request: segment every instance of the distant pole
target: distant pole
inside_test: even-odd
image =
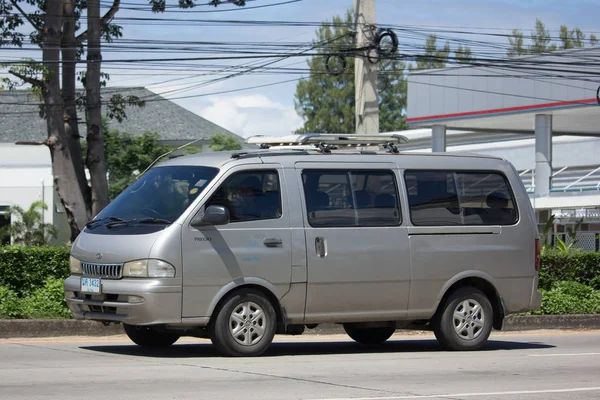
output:
[[[367,53],[365,50],[364,57],[357,57],[355,60],[355,108],[356,130],[356,134],[375,134],[379,133],[379,114],[377,94],[377,64],[370,63],[366,58]],[[372,40],[374,40],[376,32],[374,27],[376,19],[375,4],[375,0],[354,0],[354,12],[356,32],[356,46],[359,48],[365,47]],[[374,53],[375,50],[368,50]]]

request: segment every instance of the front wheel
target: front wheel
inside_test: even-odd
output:
[[[386,327],[364,328],[358,327],[354,325],[350,324],[344,324],[343,326],[345,331],[348,335],[352,339],[359,343],[367,345],[374,345],[379,344],[384,342],[392,336],[395,331],[395,327]]]
[[[270,301],[259,292],[254,290],[245,289],[232,294],[219,309],[215,319],[210,328],[210,338],[218,351],[227,356],[258,356],[265,352],[272,342],[276,329],[276,313]]]
[[[493,310],[490,301],[483,292],[476,288],[470,287],[463,287],[453,292],[444,303],[433,321],[433,330],[438,341],[446,350],[464,351],[481,349],[485,344],[491,332],[493,323]]]
[[[124,324],[123,327],[126,334],[135,344],[145,347],[167,347],[173,344],[179,339],[178,335],[169,334],[156,331],[149,327],[143,326],[136,326]]]

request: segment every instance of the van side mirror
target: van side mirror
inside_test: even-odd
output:
[[[230,216],[229,212],[227,208],[223,206],[212,205],[205,209],[204,215],[197,216],[192,220],[191,225],[192,227],[197,228],[204,226],[217,225],[224,225],[230,223]]]

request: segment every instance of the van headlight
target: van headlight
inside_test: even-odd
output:
[[[70,273],[74,275],[79,275],[83,272],[82,271],[81,261],[72,256],[70,256],[69,263]]]
[[[145,277],[158,278],[175,277],[175,267],[165,261],[154,259],[145,259],[143,260],[136,260],[125,263],[123,267],[123,277]]]

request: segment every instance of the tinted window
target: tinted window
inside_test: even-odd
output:
[[[277,171],[271,170],[262,170],[260,171],[247,171],[236,173],[229,177],[225,181],[207,202],[206,206],[215,205],[221,205],[227,207],[230,213],[230,222],[239,222],[255,220],[278,218],[282,215],[279,179]]]
[[[514,199],[505,178],[500,173],[475,172],[428,171],[407,171],[405,175],[412,223],[417,226],[491,225],[510,225],[517,222],[517,214]]]
[[[309,224],[314,227],[351,226],[389,226],[398,225],[401,221],[396,182],[392,171],[360,170],[306,170],[302,173]]]

